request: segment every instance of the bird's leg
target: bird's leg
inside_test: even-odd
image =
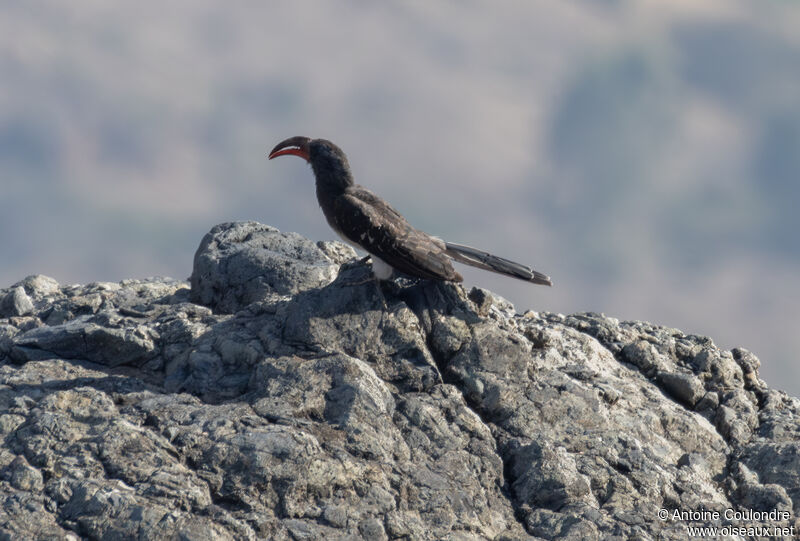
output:
[[[358,281],[345,284],[343,284],[347,287],[351,287],[363,285],[372,282],[374,279],[371,277]]]
[[[374,282],[379,296],[382,302],[384,311],[388,311],[388,304],[382,289],[382,281],[376,277],[374,277]]]
[[[369,277],[357,281],[344,283],[343,286],[348,287],[363,285],[373,281],[377,281],[377,279],[373,276],[367,276]]]

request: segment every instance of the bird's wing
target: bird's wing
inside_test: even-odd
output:
[[[359,186],[355,186],[346,191],[344,195],[337,197],[335,203],[336,225],[342,234],[371,254],[379,258],[394,268],[406,274],[419,278],[455,281],[461,281],[462,277],[456,272],[448,255],[446,255],[444,243],[412,227],[403,216],[382,199],[371,192]]]

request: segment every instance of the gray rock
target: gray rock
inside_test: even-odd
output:
[[[674,398],[692,408],[696,405],[701,398],[706,394],[705,388],[699,379],[690,374],[668,372],[663,373],[659,373],[656,378],[660,385]]]
[[[143,326],[135,326],[119,328],[101,326],[82,318],[62,325],[39,327],[25,333],[15,341],[15,345],[11,352],[12,358],[19,362],[40,359],[58,357],[69,359],[85,359],[111,366],[126,364],[135,364],[147,359],[156,353],[151,331]]]
[[[34,305],[22,286],[13,287],[0,298],[0,313],[3,317],[22,316],[30,314],[34,309]]]
[[[39,300],[59,296],[61,287],[55,279],[44,275],[32,275],[27,277],[21,282],[15,285],[21,285],[34,299]]]
[[[758,377],[759,360],[747,350],[721,351],[710,339],[642,322],[623,322],[597,314],[514,313],[511,304],[485,290],[464,291],[459,285],[404,281],[379,286],[369,278],[369,264],[351,261],[353,251],[337,243],[314,243],[257,223],[219,225],[206,237],[196,259],[191,295],[186,283],[160,278],[64,287],[43,276],[29,277],[5,292],[4,299],[25,293],[32,308],[0,320],[0,537],[33,539],[126,538],[163,539],[686,539],[686,525],[709,524],[708,520],[658,519],[658,511],[781,511],[791,518],[771,525],[798,528],[796,512],[800,505],[800,401],[768,387]],[[727,521],[736,526],[767,524],[762,521]]]
[[[238,222],[221,224],[213,228],[202,240],[194,258],[194,266],[191,278],[191,301],[211,307],[218,312],[232,313],[253,302],[264,300],[273,295],[292,295],[302,291],[326,285],[335,278],[340,264],[347,258],[355,257],[355,252],[349,247],[336,243],[317,245],[295,233],[282,233],[275,228],[254,222]]]
[[[7,468],[5,476],[12,487],[20,491],[33,492],[39,492],[43,487],[43,478],[40,471],[30,466],[22,456],[18,456],[11,462]]]

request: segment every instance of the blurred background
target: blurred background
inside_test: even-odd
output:
[[[722,347],[746,346],[762,359],[761,376],[774,386],[800,396],[800,280],[800,3],[787,1],[689,0],[587,0],[479,2],[281,2],[178,0],[167,3],[88,0],[0,2],[0,288],[40,272],[67,284],[159,275],[188,278],[194,253],[203,235],[219,221],[256,220],[318,240],[334,238],[317,206],[310,168],[300,159],[266,160],[270,147],[294,134],[329,138],[346,150],[358,181],[387,198],[418,228],[529,264],[553,277],[556,286],[549,289],[462,268],[468,284],[484,286],[511,300],[519,311],[599,311],[620,319],[641,319],[712,337]]]

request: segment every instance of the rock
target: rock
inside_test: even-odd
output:
[[[696,405],[706,392],[705,388],[699,380],[691,374],[675,373],[665,372],[667,373],[660,373],[655,377],[659,383],[668,393],[679,401],[692,408]]]
[[[32,275],[25,278],[21,283],[17,284],[23,286],[28,293],[35,299],[39,300],[57,295],[60,293],[60,284],[54,279],[44,275]]]
[[[591,502],[589,480],[579,473],[574,457],[568,453],[564,447],[553,447],[549,442],[535,441],[510,453],[511,472],[516,479],[512,487],[519,501],[532,507],[559,510],[569,503],[585,500]]]
[[[0,300],[0,315],[7,317],[28,315],[34,310],[34,306],[30,298],[25,291],[23,287],[19,286],[10,289]]]
[[[710,339],[643,322],[623,322],[597,314],[514,313],[511,304],[483,289],[466,292],[459,285],[405,280],[379,286],[370,277],[369,264],[353,260],[353,251],[338,243],[315,243],[257,223],[217,225],[205,238],[196,258],[191,293],[186,283],[164,278],[65,286],[43,276],[30,277],[4,291],[2,299],[28,297],[31,307],[20,314],[19,304],[0,321],[0,538],[362,539],[685,539],[687,525],[709,525],[709,519],[658,519],[659,511],[775,511],[789,515],[773,522],[743,519],[726,524],[798,527],[796,512],[800,505],[800,401],[770,388],[758,378],[759,359],[746,350],[721,351]]]
[[[82,318],[62,325],[38,327],[24,334],[16,340],[10,355],[18,362],[39,359],[58,357],[69,359],[85,359],[111,366],[126,364],[134,364],[144,361],[155,354],[155,346],[150,332],[146,327],[140,326],[124,328],[113,328],[101,326]]]
[[[43,487],[43,478],[40,471],[28,465],[27,461],[22,457],[18,455],[9,465],[5,476],[11,485],[11,486],[20,491],[35,492],[41,491]]]
[[[223,223],[213,228],[202,240],[194,258],[194,266],[191,278],[191,301],[211,307],[218,312],[232,313],[253,302],[266,299],[272,295],[290,295],[327,284],[335,278],[340,264],[348,257],[355,257],[355,252],[349,247],[336,243],[317,245],[295,233],[283,233],[272,227],[253,222]]]

